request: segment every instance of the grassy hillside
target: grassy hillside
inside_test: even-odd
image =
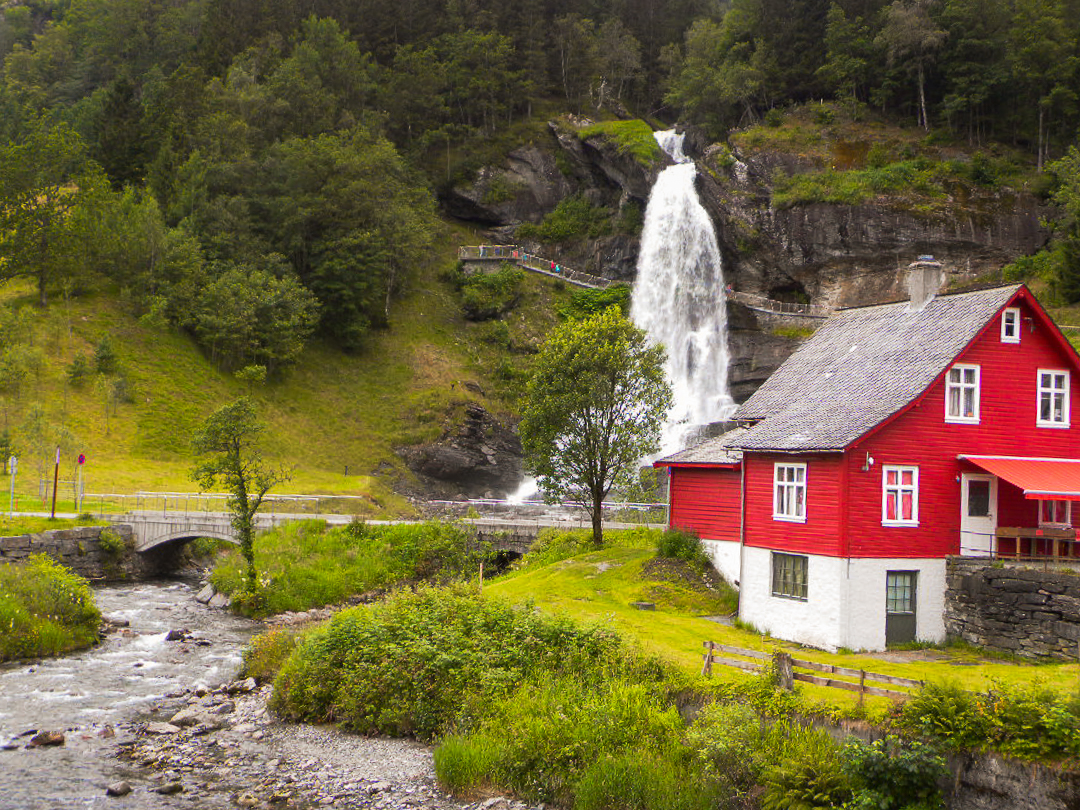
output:
[[[447,227],[427,266],[415,268],[409,292],[392,307],[390,329],[374,334],[364,352],[348,356],[324,344],[311,344],[296,367],[250,392],[269,428],[265,445],[269,454],[294,468],[293,480],[279,492],[363,495],[369,514],[408,513],[408,501],[393,492],[411,480],[393,447],[437,438],[454,404],[476,399],[492,412],[506,416],[514,411],[513,370],[526,364],[528,351],[555,321],[557,306],[571,294],[558,283],[532,274],[525,279],[521,304],[504,317],[506,327],[493,342],[491,323],[469,323],[462,316],[456,292],[441,278],[456,262],[456,245],[477,241],[468,232]],[[248,390],[243,384],[214,366],[189,337],[172,329],[145,325],[132,315],[122,295],[102,290],[54,302],[45,310],[35,307],[31,286],[10,281],[0,289],[0,300],[29,312],[34,347],[41,351],[42,365],[18,390],[1,394],[0,430],[10,430],[20,461],[17,483],[21,510],[36,508],[39,475],[52,476],[52,454],[58,438],[63,437],[60,478],[71,479],[78,453],[86,453],[86,492],[196,491],[187,474],[191,464],[190,437],[209,413]],[[79,355],[90,356],[107,335],[131,390],[130,401],[107,405],[107,391],[93,377],[78,388],[67,383],[67,366]],[[28,422],[38,406],[45,416],[48,450],[32,452]],[[484,394],[464,389],[464,382],[477,382]],[[71,492],[61,484],[60,498]]]

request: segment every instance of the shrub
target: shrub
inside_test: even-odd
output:
[[[477,273],[465,276],[462,285],[462,305],[466,318],[475,321],[483,321],[498,317],[514,308],[519,301],[524,274],[519,268],[507,264],[495,273]]]
[[[660,537],[657,544],[657,554],[661,557],[682,560],[698,570],[704,570],[712,565],[711,560],[704,548],[701,541],[695,534],[675,529],[667,529]]]
[[[577,290],[573,292],[568,302],[558,310],[560,317],[572,320],[579,320],[593,316],[613,306],[617,306],[626,317],[630,310],[632,290],[629,285],[621,284],[616,284],[603,289],[593,289],[589,288]]]
[[[594,205],[583,196],[575,195],[561,201],[552,212],[547,215],[539,225],[524,224],[518,227],[516,235],[519,239],[535,238],[546,243],[557,243],[579,238],[594,238],[605,235],[611,231],[611,213],[609,209]]]
[[[299,633],[295,630],[284,628],[276,628],[254,637],[243,652],[240,677],[253,677],[260,682],[272,680],[296,647],[299,640]]]
[[[94,604],[92,592],[86,580],[44,555],[30,555],[24,563],[0,565],[0,661],[55,654],[92,645],[97,642],[101,615]]]
[[[102,552],[108,556],[115,558],[121,556],[127,548],[123,539],[117,531],[110,526],[101,530],[99,537],[99,546]]]
[[[95,372],[90,360],[85,354],[79,354],[68,365],[66,371],[66,377],[69,384],[75,388],[81,388],[91,376]]]
[[[855,810],[897,810],[913,807],[930,809],[942,806],[942,797],[937,781],[949,773],[944,760],[932,747],[917,741],[903,741],[895,736],[868,744],[853,742],[846,745],[844,767],[855,788],[854,798],[850,806]]]
[[[954,749],[993,749],[1019,758],[1036,759],[1080,756],[1080,705],[1039,682],[1014,686],[999,684],[988,694],[972,694],[950,684],[928,684],[906,703],[900,717],[901,727],[943,743]]]
[[[274,685],[273,707],[289,718],[336,722],[361,733],[413,734],[426,740],[484,714],[492,701],[509,694],[533,672],[574,672],[580,682],[599,682],[601,665],[614,661],[623,647],[620,638],[610,631],[537,614],[530,607],[516,608],[502,601],[482,598],[478,592],[463,585],[442,589],[422,588],[415,592],[401,592],[381,603],[344,611],[306,637],[279,672]]]

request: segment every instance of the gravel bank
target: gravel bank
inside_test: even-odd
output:
[[[229,684],[211,693],[174,695],[162,703],[157,713],[161,720],[134,725],[135,740],[121,745],[119,757],[131,764],[130,788],[134,791],[152,791],[162,796],[162,806],[210,808],[374,808],[382,810],[526,810],[526,804],[495,796],[471,803],[461,803],[441,792],[436,785],[430,747],[410,740],[359,737],[328,726],[297,725],[280,722],[265,708],[271,687],[257,687],[250,681]]]

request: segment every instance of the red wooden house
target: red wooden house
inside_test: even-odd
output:
[[[1071,412],[1080,382],[1080,358],[1028,289],[1015,285],[907,302],[843,310],[828,319],[733,416],[740,428],[655,463],[670,470],[670,525],[696,531],[709,546],[720,571],[740,586],[740,618],[778,637],[829,648],[881,649],[889,642],[944,639],[945,560],[949,555],[1078,556],[1072,502],[1080,499],[1080,431],[1073,429]]]

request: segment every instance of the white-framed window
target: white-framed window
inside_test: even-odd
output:
[[[1020,343],[1021,337],[1021,317],[1019,308],[1006,308],[1003,312],[1001,318],[1001,331],[1000,340],[1004,343]]]
[[[882,526],[918,526],[918,466],[882,465]]]
[[[946,375],[945,422],[968,423],[979,423],[980,377],[980,369],[979,365],[956,364],[949,369]]]
[[[1039,500],[1039,525],[1053,527],[1067,527],[1071,525],[1071,502],[1067,500]]]
[[[1069,412],[1069,371],[1038,369],[1038,379],[1037,426],[1049,427],[1068,428],[1070,423]]]
[[[776,463],[774,467],[774,519],[780,520],[806,522],[806,464],[792,464]]]
[[[808,556],[774,552],[772,552],[772,580],[771,595],[778,597],[806,601],[808,588]]]

